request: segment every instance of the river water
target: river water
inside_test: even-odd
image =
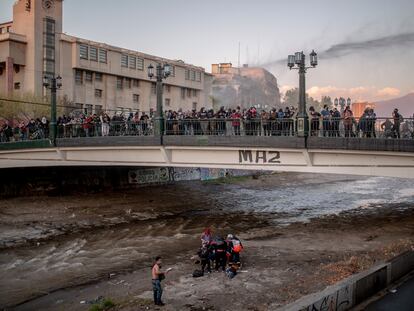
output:
[[[354,210],[360,213],[371,212],[379,207],[410,208],[414,205],[414,186],[411,180],[377,177],[357,177],[310,174],[278,174],[233,183],[193,182],[146,188],[120,193],[93,194],[86,196],[71,196],[56,198],[32,198],[3,200],[0,205],[0,244],[4,242],[0,252],[0,307],[15,305],[55,290],[100,279],[113,272],[123,272],[147,266],[155,254],[169,256],[195,249],[199,243],[197,237],[205,226],[212,226],[215,231],[222,234],[233,232],[242,236],[265,228],[288,225],[293,222],[306,222],[313,218]],[[15,241],[11,240],[11,236],[21,238]],[[22,243],[22,238],[29,242]]]

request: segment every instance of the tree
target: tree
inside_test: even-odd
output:
[[[292,106],[296,108],[298,107],[299,99],[299,89],[297,88],[292,88],[294,89],[287,90],[283,99],[283,102],[284,106],[288,107]],[[310,97],[306,92],[306,98],[307,108],[311,107],[309,106],[313,106],[316,110],[320,110],[321,108],[321,103],[313,98],[314,97]]]
[[[330,96],[322,96],[321,103],[321,105],[322,107],[326,105],[329,107],[332,107],[333,105],[333,103]]]

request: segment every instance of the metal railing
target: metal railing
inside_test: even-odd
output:
[[[408,118],[401,120],[393,120],[392,118],[372,117],[361,117],[359,118],[325,118],[310,119],[309,132],[309,136],[326,137],[372,138],[414,139],[414,118]]]
[[[110,136],[152,136],[154,133],[154,128],[153,123],[150,119],[146,121],[118,121],[102,122],[80,123],[72,122],[58,125],[57,138],[72,138],[87,137]]]
[[[164,133],[166,135],[204,135],[227,136],[292,136],[296,135],[295,126],[295,121],[291,119],[265,120],[259,119],[226,119],[193,119],[171,120],[165,120]]]
[[[176,135],[195,136],[199,135],[216,136],[297,136],[296,120],[287,118],[281,119],[226,119],[183,119],[179,120],[171,119],[164,120],[164,135]],[[338,118],[325,119],[321,118],[309,118],[309,137],[334,137],[367,138],[408,139],[414,139],[414,119],[394,120],[390,118],[352,118],[348,119]],[[154,120],[136,121],[111,121],[107,123],[97,122],[81,123],[73,121],[65,124],[59,124],[57,128],[57,138],[71,138],[117,136],[154,136],[156,124]],[[49,130],[46,126],[35,126],[0,129],[0,143],[43,139],[48,138]]]

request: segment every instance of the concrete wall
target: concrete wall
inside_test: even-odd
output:
[[[363,302],[378,292],[384,289],[392,283],[396,281],[403,276],[414,270],[414,251],[408,251],[386,263],[378,265],[368,270],[352,276],[337,284],[329,287],[320,292],[306,296],[288,305],[277,310],[280,311],[320,311],[324,310],[335,311],[342,311],[349,310],[353,307]]]
[[[249,171],[203,168],[183,168],[161,167],[151,167],[147,168],[141,167],[50,167],[46,169],[42,168],[8,169],[2,171],[2,178],[0,181],[0,197],[44,194],[53,195],[65,195],[73,192],[88,193],[96,191],[126,189],[157,184],[166,184],[180,181],[203,180],[209,180],[227,176],[236,176],[251,175],[258,172],[253,171]]]

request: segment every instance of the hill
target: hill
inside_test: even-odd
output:
[[[414,112],[414,93],[410,93],[402,97],[397,98],[384,101],[380,101],[375,103],[376,107],[375,110],[377,116],[391,116],[392,112],[394,108],[398,108],[400,112],[404,117],[408,118],[413,116]]]

